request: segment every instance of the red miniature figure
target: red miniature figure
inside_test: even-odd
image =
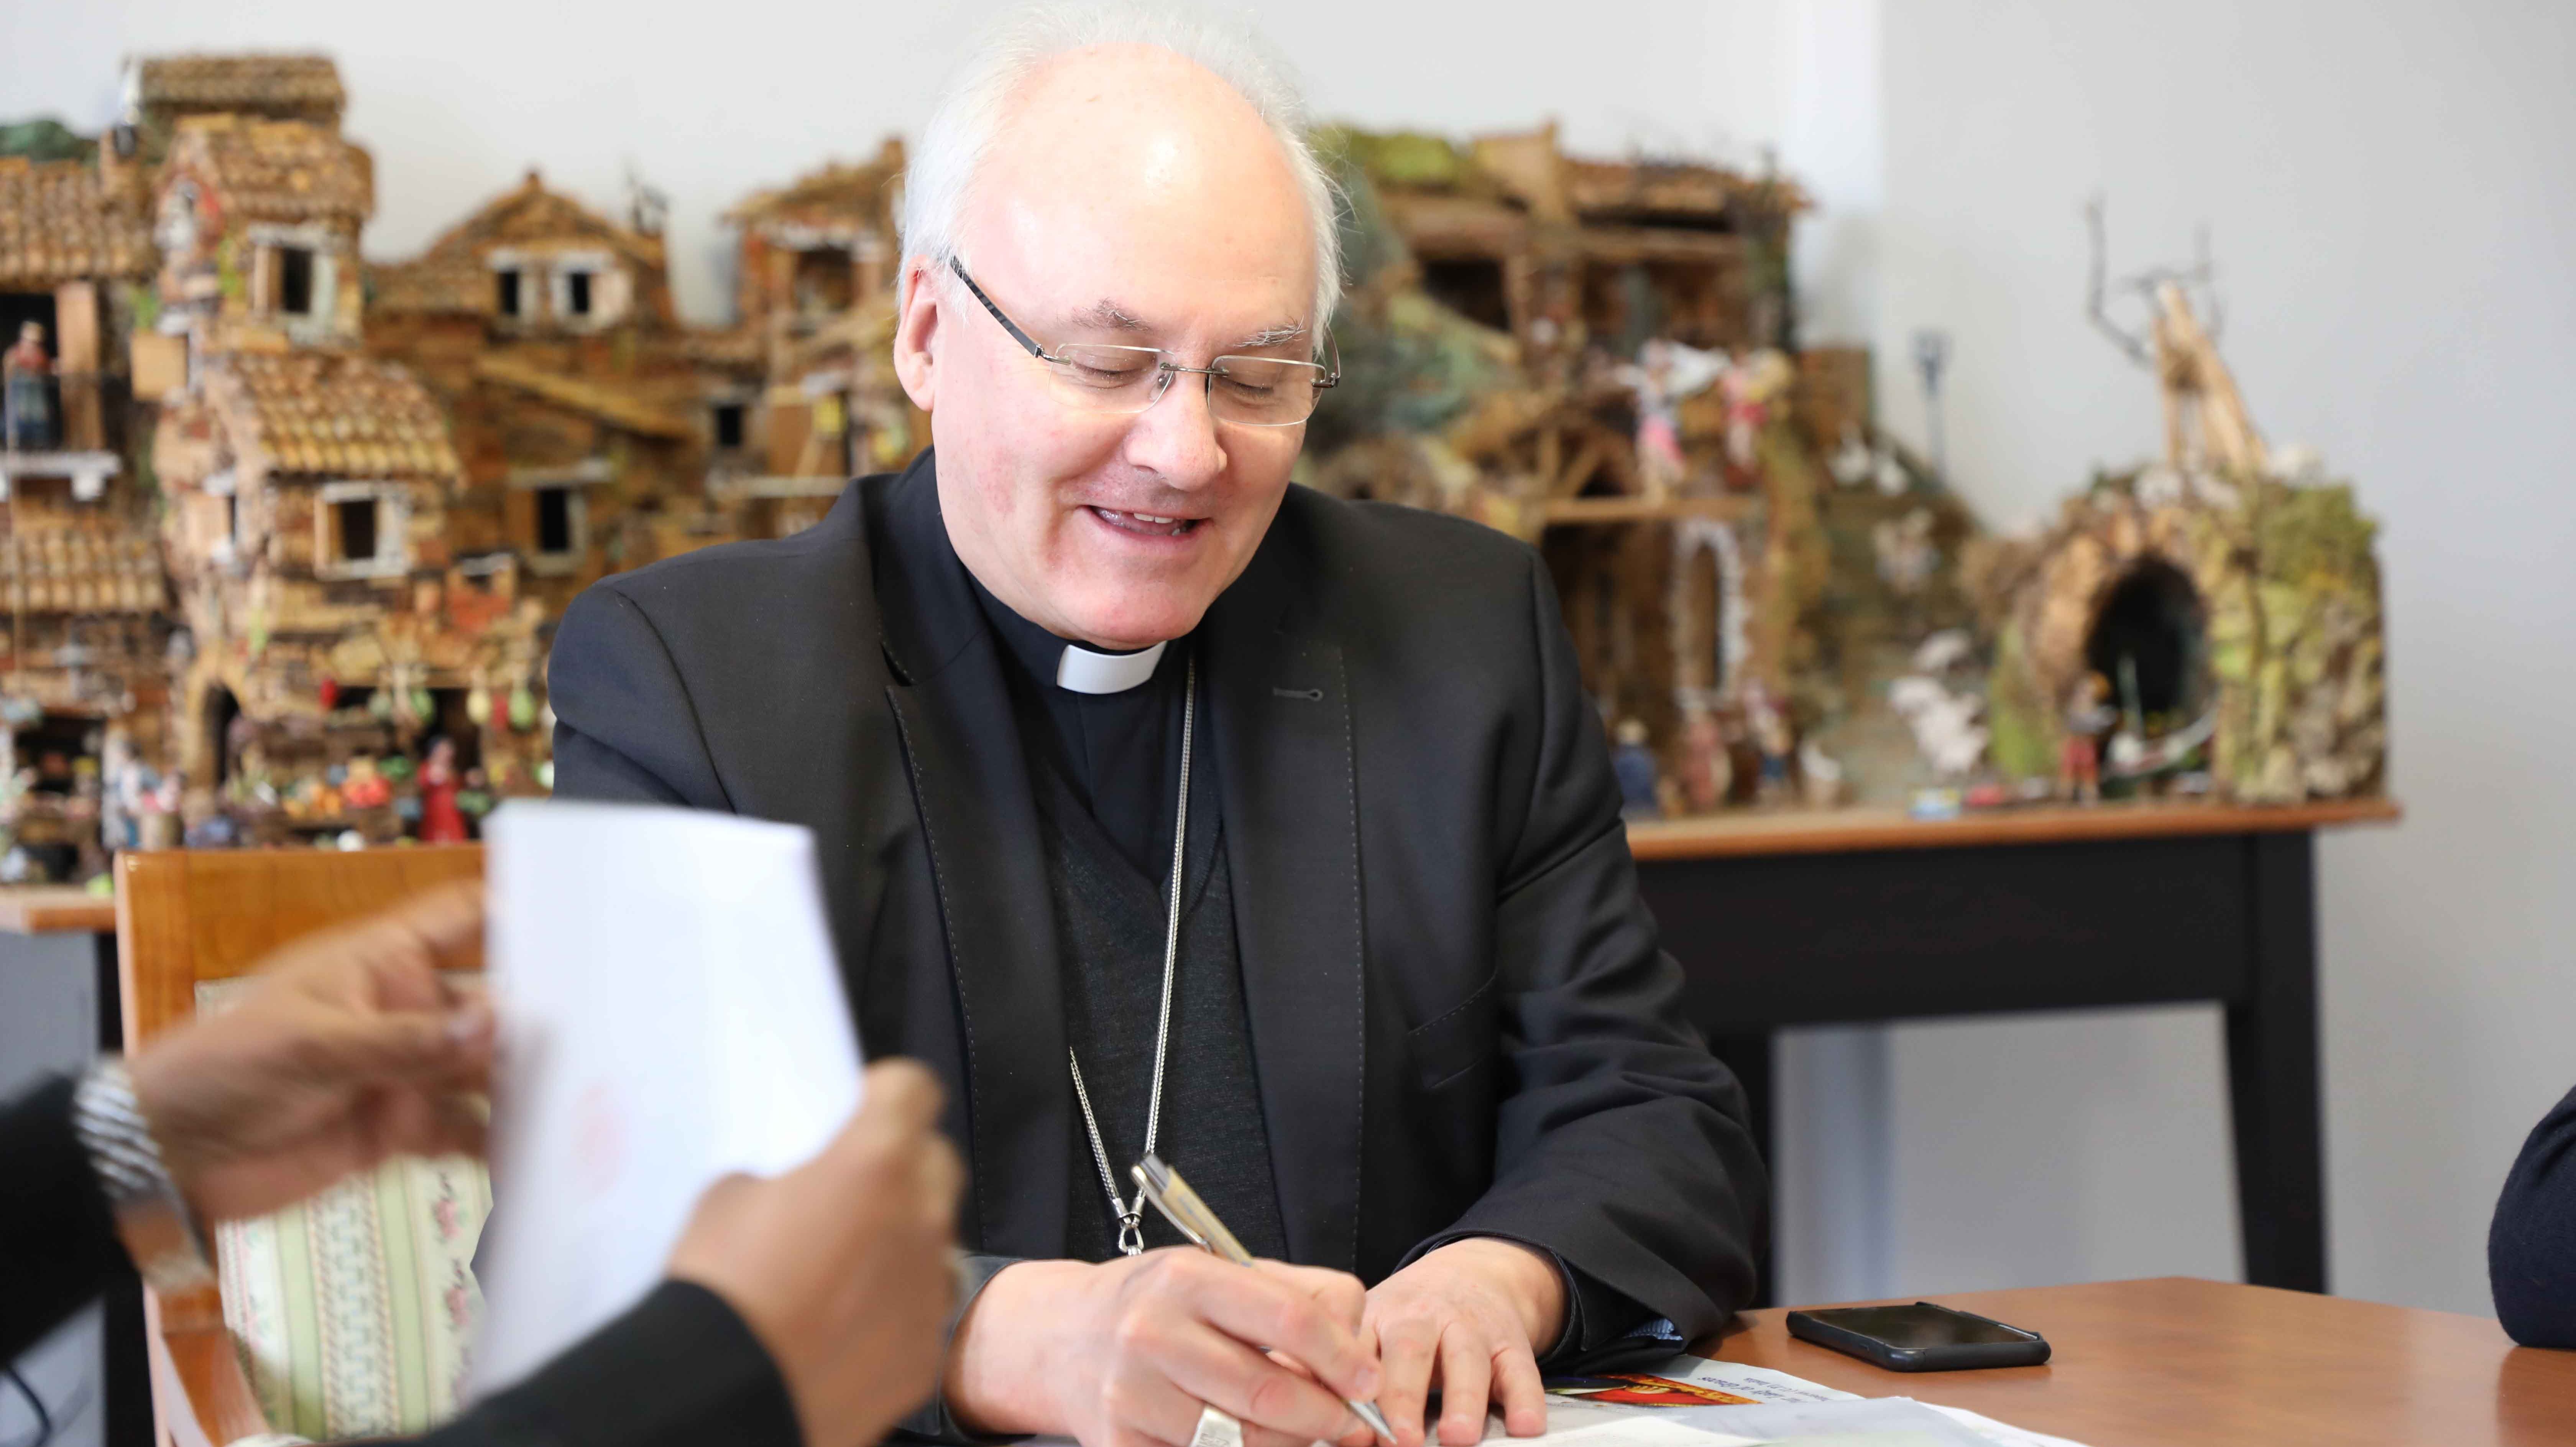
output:
[[[464,843],[469,837],[466,819],[456,803],[460,785],[453,740],[442,736],[434,741],[420,772],[422,809],[420,839],[425,844]]]

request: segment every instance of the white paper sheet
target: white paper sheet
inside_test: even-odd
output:
[[[478,1259],[487,1306],[471,1377],[476,1398],[510,1385],[638,1300],[653,1284],[703,1188],[730,1171],[772,1174],[808,1159],[844,1122],[859,1100],[859,1059],[824,914],[810,833],[800,827],[673,809],[567,802],[511,802],[489,823],[489,980],[502,1027],[492,1149],[495,1206]]]

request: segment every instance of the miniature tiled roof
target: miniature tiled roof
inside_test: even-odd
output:
[[[533,169],[519,186],[491,201],[442,235],[417,259],[370,268],[372,309],[385,312],[426,311],[489,313],[497,306],[497,292],[483,258],[493,248],[568,242],[595,244],[614,250],[647,272],[659,274],[666,265],[663,241],[619,225],[560,193],[547,189]]]
[[[157,262],[143,219],[106,199],[95,166],[82,162],[33,163],[21,158],[0,158],[0,290],[49,288],[61,282],[88,279],[140,279],[150,275]]]
[[[178,115],[218,112],[236,112],[283,118],[337,120],[345,104],[345,92],[332,59],[320,54],[247,53],[243,54],[199,54],[146,58],[136,63],[136,102],[147,113]]]
[[[826,226],[880,223],[888,216],[894,193],[906,166],[904,145],[899,137],[888,137],[875,158],[864,164],[831,163],[781,188],[756,193],[725,213],[725,219],[738,225],[773,224]]]
[[[635,434],[682,441],[695,435],[690,424],[670,414],[650,398],[606,380],[566,376],[532,363],[496,353],[478,358],[475,369],[478,376],[514,388]]]
[[[330,218],[362,221],[372,210],[372,163],[367,153],[329,129],[299,121],[273,121],[233,115],[193,116],[180,123],[168,166],[171,173],[190,172],[211,189],[227,212],[238,217],[283,222]]]
[[[444,416],[430,392],[406,370],[394,364],[327,352],[293,352],[278,354],[236,354],[212,367],[207,397],[224,424],[236,456],[264,455],[273,472],[359,479],[411,477],[449,479],[461,471]]]
[[[0,541],[0,598],[7,606],[40,612],[149,613],[163,606],[165,592],[158,543],[150,533],[103,532],[69,529],[21,532]]]

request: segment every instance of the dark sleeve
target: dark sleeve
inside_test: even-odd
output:
[[[949,1410],[943,1379],[928,1403],[898,1424],[895,1432],[901,1439],[958,1444],[989,1443],[1016,1439],[985,1436],[968,1431],[958,1424]],[[960,1321],[991,1279],[1005,1268],[1027,1258],[969,1253],[960,1256],[960,1281],[956,1298],[942,1327],[943,1363]]]
[[[131,1267],[115,1234],[113,1220],[70,1122],[74,1079],[59,1076],[0,1106],[0,1283],[0,1365],[14,1359]]]
[[[1683,978],[1639,896],[1606,742],[1586,696],[1552,587],[1534,555],[1527,603],[1541,672],[1538,730],[1521,828],[1507,844],[1495,932],[1499,977],[1510,987],[1500,1025],[1517,1086],[1498,1108],[1495,1182],[1453,1227],[1416,1246],[1406,1260],[1465,1235],[1505,1236],[1549,1250],[1574,1274],[1694,1338],[1714,1330],[1752,1297],[1755,1246],[1766,1227],[1767,1175],[1752,1142],[1743,1091],[1682,1014]],[[1586,1333],[1623,1334],[1636,1319],[1592,1321],[1593,1297],[1582,1297]]]
[[[661,637],[639,606],[616,588],[603,584],[586,589],[568,608],[558,628],[549,661],[549,703],[557,717],[553,746],[555,797],[679,805],[704,809],[731,809],[698,724],[696,709]]]
[[[648,1297],[521,1383],[479,1404],[419,1440],[431,1447],[491,1447],[500,1443],[530,1447],[700,1447],[715,1442],[747,1447],[801,1447],[803,1439],[792,1398],[773,1360],[745,1322],[716,1294],[692,1282],[665,1282]]]
[[[2572,1091],[2532,1130],[2506,1180],[2491,1227],[2488,1248],[2492,1296],[2503,1327],[2518,1342],[2526,1346],[2576,1348],[2576,1091]]]

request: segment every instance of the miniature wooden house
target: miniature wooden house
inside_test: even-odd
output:
[[[684,547],[670,535],[711,526],[703,514],[704,472],[718,419],[701,402],[705,372],[674,321],[662,239],[618,224],[545,187],[534,174],[451,229],[418,258],[375,268],[368,352],[405,363],[437,393],[453,422],[464,482],[450,525],[461,551],[511,550],[523,561],[531,593],[557,610],[589,582]]]
[[[200,353],[293,346],[354,345],[362,332],[363,294],[357,237],[372,206],[372,165],[366,153],[327,128],[301,121],[273,121],[234,115],[202,115],[180,120],[157,186],[152,234],[161,248],[160,301],[165,313],[184,319]]]
[[[1726,779],[1671,802],[1695,810],[1750,793],[1758,771],[1704,757],[1788,733],[1803,615],[1822,579],[1813,451],[1791,415],[1798,368],[1773,348],[1789,334],[1782,252],[1790,219],[1805,203],[1793,186],[1701,165],[1589,162],[1563,156],[1550,129],[1453,145],[1436,137],[1340,133],[1327,140],[1354,204],[1344,237],[1352,284],[1334,323],[1346,380],[1311,429],[1307,480],[1328,491],[1456,511],[1533,540],[1549,561],[1588,687],[1608,722],[1638,721],[1669,778]]]
[[[423,731],[446,732],[470,761],[497,769],[522,754],[488,704],[491,689],[531,686],[539,657],[538,607],[518,597],[512,559],[458,559],[447,540],[447,507],[461,472],[437,399],[403,369],[343,351],[227,355],[205,364],[196,395],[164,411],[157,457],[170,504],[164,520],[165,553],[195,647],[175,700],[188,776],[271,791],[253,804],[284,810],[329,770],[356,757],[398,753]],[[331,831],[356,826],[334,809],[320,809],[294,822]]]
[[[899,237],[896,216],[906,155],[900,139],[889,138],[867,164],[826,166],[782,188],[755,194],[727,214],[740,231],[737,278],[740,327],[760,361],[762,383],[755,392],[717,399],[719,430],[712,489],[734,509],[748,536],[784,536],[818,521],[851,475],[902,466],[928,438],[925,422],[910,406],[892,372],[890,350]]]

